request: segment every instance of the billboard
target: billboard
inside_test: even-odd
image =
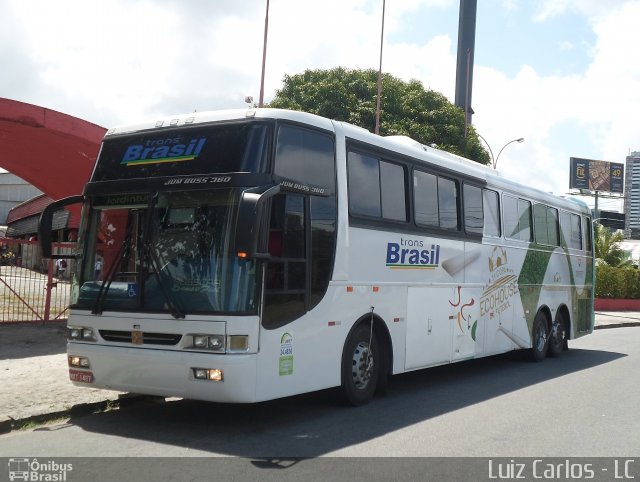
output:
[[[613,163],[597,160],[570,157],[570,188],[604,192],[623,193],[624,189],[623,177],[624,167],[623,163]]]

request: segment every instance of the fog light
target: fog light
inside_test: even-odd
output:
[[[215,382],[222,382],[224,377],[223,376],[223,371],[220,369],[212,369],[196,368],[192,368],[193,374],[195,379],[202,380],[207,380]]]
[[[69,355],[68,358],[68,365],[71,367],[86,368],[90,368],[90,363],[88,358],[79,356]]]
[[[193,370],[194,374],[194,377],[197,379],[208,379],[207,369],[195,368]]]

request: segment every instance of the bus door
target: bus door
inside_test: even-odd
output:
[[[405,365],[406,370],[444,363],[451,361],[453,313],[451,305],[447,302],[451,297],[451,288],[437,287],[408,287],[408,296]]]

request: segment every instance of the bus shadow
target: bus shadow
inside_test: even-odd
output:
[[[371,403],[357,408],[347,407],[338,403],[335,389],[251,405],[221,404],[187,400],[180,400],[163,403],[141,403],[116,411],[89,416],[72,418],[71,422],[87,431],[177,446],[200,452],[203,456],[211,453],[250,458],[255,466],[266,468],[275,463],[275,469],[285,460],[322,456],[449,413],[537,384],[614,361],[627,355],[611,352],[581,349],[574,349],[555,359],[547,359],[541,363],[528,362],[525,352],[517,352],[414,372],[392,377],[388,396],[375,398]]]

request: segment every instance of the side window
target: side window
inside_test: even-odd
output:
[[[423,226],[439,226],[438,200],[438,194],[437,176],[420,171],[414,171],[414,195],[415,219],[417,224]]]
[[[506,238],[524,241],[531,241],[532,237],[532,215],[531,204],[528,200],[519,199],[505,194],[503,197],[503,205],[504,229]]]
[[[582,249],[582,232],[581,219],[579,215],[574,214],[562,211],[560,213],[560,223],[562,238],[566,247],[579,250]]]
[[[542,204],[536,204],[534,208],[535,224],[535,238],[537,243],[553,246],[559,246],[558,225],[558,210]]]
[[[376,217],[381,217],[380,192],[380,174],[379,170],[378,159],[354,152],[348,152],[348,159],[349,204],[349,212],[354,215],[360,215]]]
[[[400,165],[384,161],[372,156],[351,151],[348,154],[349,209],[351,214],[381,218],[396,221],[407,222],[406,195],[405,168]]]
[[[402,166],[382,161],[381,160],[380,165],[381,195],[382,213],[382,218],[400,221],[407,221],[407,217],[405,187],[405,171]]]
[[[294,180],[307,185],[319,186],[328,189],[330,194],[335,192],[335,169],[334,140],[331,135],[309,129],[288,125],[281,125],[278,132],[275,161],[274,166],[274,173],[288,179]]]
[[[585,245],[585,251],[590,252],[588,253],[592,252],[592,222],[590,218],[586,217],[585,218],[585,223],[584,221],[585,231],[584,235]]]
[[[441,228],[450,229],[459,229],[458,207],[457,182],[446,178],[438,177],[438,198],[439,204],[440,226]]]
[[[493,236],[497,237],[501,235],[500,224],[499,196],[497,192],[490,190],[484,189],[483,194],[484,229],[484,234],[488,236]]]
[[[458,209],[458,189],[456,181],[420,171],[414,171],[414,199],[415,219],[417,224],[421,226],[430,226],[456,230],[460,228]]]
[[[467,233],[478,234],[483,234],[484,217],[483,204],[483,198],[482,189],[478,187],[466,184],[463,185],[465,230]]]

